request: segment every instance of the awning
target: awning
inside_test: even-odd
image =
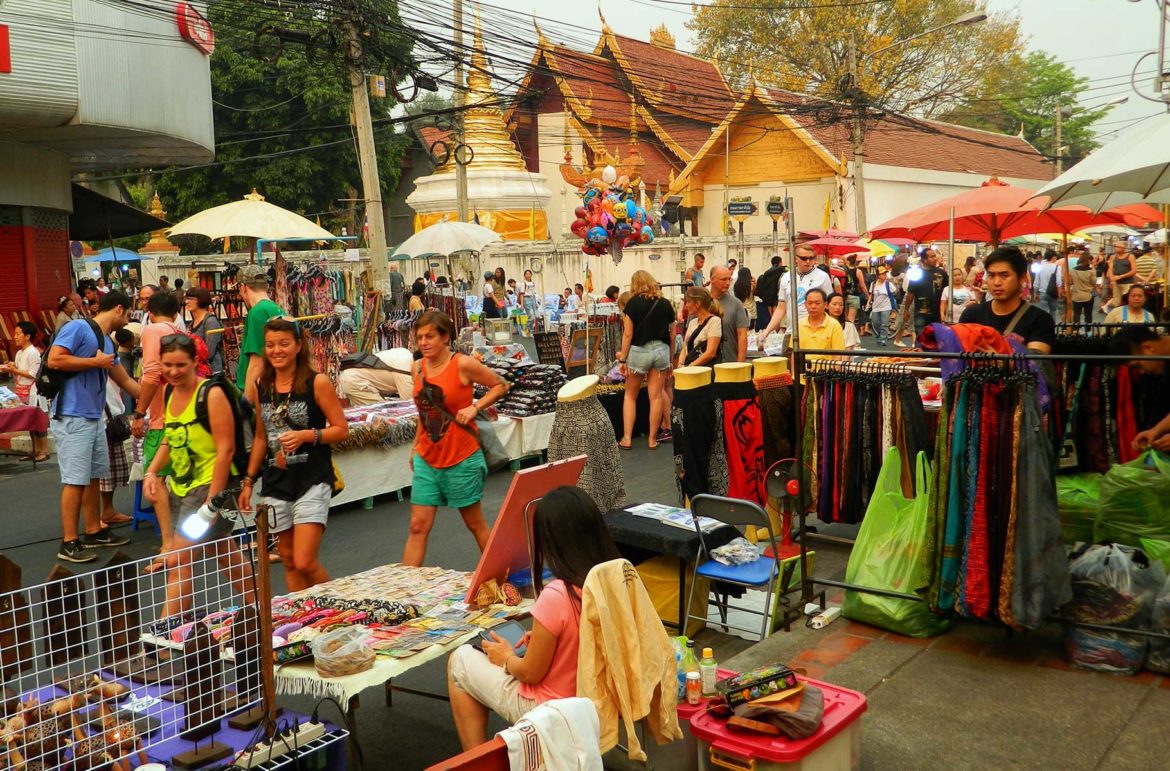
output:
[[[69,220],[69,239],[81,241],[98,241],[135,235],[169,227],[169,223],[137,209],[73,183],[72,188],[73,212]]]

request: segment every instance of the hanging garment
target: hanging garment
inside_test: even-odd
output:
[[[795,388],[790,374],[785,374],[756,379],[755,383],[758,394],[762,428],[764,460],[765,468],[781,460],[795,457]]]
[[[721,403],[723,415],[723,435],[728,473],[728,497],[752,501],[763,505],[767,498],[764,486],[766,466],[764,456],[761,412],[755,385],[751,381],[740,383],[714,383],[715,394]]]
[[[550,436],[548,452],[549,462],[585,454],[587,460],[577,484],[579,488],[590,494],[601,510],[606,511],[621,507],[625,502],[624,472],[612,426],[604,409],[594,394],[587,398],[574,401],[559,402]]]
[[[711,492],[708,481],[711,462],[711,450],[716,438],[716,408],[712,385],[705,385],[695,389],[675,390],[672,408],[672,442],[675,452],[675,463],[680,495],[680,505],[684,505],[695,496]]]

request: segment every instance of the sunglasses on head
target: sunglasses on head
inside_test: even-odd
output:
[[[276,316],[269,319],[265,324],[266,329],[279,327],[283,323],[287,323],[292,324],[295,336],[300,336],[300,329],[299,322],[295,319],[291,317],[281,316]]]

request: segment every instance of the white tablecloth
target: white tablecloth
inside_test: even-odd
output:
[[[364,448],[335,454],[334,459],[345,482],[345,489],[331,500],[331,507],[360,500],[377,495],[395,492],[411,485],[412,474],[409,463],[413,446],[408,443],[387,448]],[[547,449],[555,414],[549,413],[525,418],[501,416],[494,424],[496,432],[510,459],[517,460],[540,452]]]

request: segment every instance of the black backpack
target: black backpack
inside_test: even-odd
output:
[[[63,390],[66,382],[78,373],[59,370],[53,368],[48,365],[48,359],[52,348],[64,325],[54,333],[42,354],[38,371],[35,378],[35,386],[39,396],[46,398],[50,402],[58,397]],[[98,352],[104,352],[104,336],[100,327],[93,320],[86,319],[95,335]],[[62,404],[58,403],[56,410],[59,419]]]
[[[197,423],[210,433],[211,429],[207,404],[208,394],[212,386],[221,388],[228,400],[233,415],[235,435],[235,450],[233,456],[233,463],[238,474],[247,474],[253,441],[255,424],[255,411],[253,406],[243,395],[236,385],[222,373],[216,373],[206,379],[206,384],[197,390],[195,410]],[[173,386],[167,385],[164,391],[164,404],[169,401]]]

